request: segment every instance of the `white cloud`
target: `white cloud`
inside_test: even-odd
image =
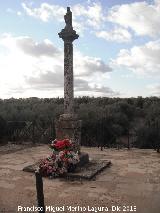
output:
[[[73,13],[73,25],[77,32],[83,34],[84,30],[89,30],[96,34],[96,35],[110,41],[125,42],[131,40],[131,33],[127,30],[133,31],[136,35],[141,36],[147,36],[156,37],[160,35],[160,30],[159,32],[160,24],[160,5],[159,0],[155,0],[154,4],[150,4],[145,1],[131,3],[113,6],[112,8],[104,8],[100,2],[85,1],[87,3],[73,5],[71,9]],[[66,8],[59,5],[46,3],[41,3],[39,7],[35,7],[32,5],[26,3],[22,3],[22,6],[27,15],[34,17],[41,20],[45,22],[52,20],[60,21],[60,22],[64,21],[63,17],[66,12]],[[112,30],[106,30],[106,29],[110,21],[113,23]],[[98,29],[101,32],[97,32]]]
[[[82,4],[78,4],[74,6],[73,5],[72,11],[73,9],[73,14],[75,18],[77,17],[82,18],[82,17],[86,19],[85,21],[85,25],[86,24],[95,28],[98,28],[102,26],[100,26],[104,20],[104,15],[101,4],[99,3],[94,3],[92,4],[88,3],[90,4],[86,6],[80,5]]]
[[[0,37],[0,55],[1,59],[0,64],[0,71],[1,73],[0,84],[2,88],[0,92],[1,97],[21,96],[23,90],[23,96],[32,96],[32,91],[28,91],[29,87],[26,83],[26,78],[29,78],[30,76],[37,77],[42,73],[44,73],[48,70],[55,72],[57,66],[63,64],[59,61],[63,60],[62,55],[59,55],[55,57],[50,58],[51,52],[51,48],[48,48],[48,54],[46,48],[44,48],[44,40],[42,43],[43,48],[36,48],[36,46],[29,45],[27,46],[32,39],[28,37],[14,37],[8,34],[4,34],[4,35]],[[33,53],[30,54],[29,48],[34,49]],[[58,49],[55,51],[53,51],[52,56],[59,51]],[[19,44],[23,41],[24,46]],[[33,45],[37,43],[33,41]],[[41,57],[34,57],[38,55]],[[53,49],[55,48],[52,43]],[[42,54],[42,49],[44,52]],[[16,94],[12,94],[15,92]],[[41,96],[40,92],[39,93]]]
[[[34,41],[32,38],[28,37],[20,37],[16,39],[16,43],[19,48],[25,52],[23,53],[27,53],[26,54],[38,57],[41,56],[48,56],[52,57],[57,55],[60,51],[54,46],[52,42],[47,39],[46,39],[42,42],[41,43],[35,42]]]
[[[58,49],[52,42],[47,39],[41,42],[36,42],[31,38],[26,36],[22,37],[14,37],[9,34],[5,34],[0,37],[0,55],[1,59],[0,64],[0,70],[1,74],[0,83],[0,97],[7,98],[12,96],[16,97],[20,97],[37,96],[42,97],[63,96],[63,51]],[[82,55],[79,51],[75,51],[74,58],[75,90],[78,95],[84,95],[84,91],[89,94],[105,94],[111,95],[116,94],[111,89],[106,87],[102,83],[98,86],[91,86],[90,84],[93,83],[97,85],[97,79],[96,75],[99,75],[98,83],[104,79],[104,75],[113,70],[99,58],[91,57]]]
[[[152,37],[159,36],[160,34],[159,27],[160,29],[160,5],[159,0],[158,0],[152,5],[144,1],[142,2],[136,2],[128,4],[118,5],[115,6],[111,8],[108,15],[107,20],[120,25],[126,28],[130,28],[131,29],[138,35],[142,36],[147,35]]]
[[[96,29],[101,27],[105,17],[103,13],[102,7],[100,3],[90,3],[88,2],[85,6],[81,4],[76,4],[72,7],[73,17],[73,25],[76,30],[83,35],[83,31],[88,27],[96,28]],[[53,4],[43,3],[38,7],[37,8],[33,8],[33,6],[23,3],[22,4],[23,8],[27,14],[28,15],[41,20],[45,22],[47,22],[52,19],[62,22],[64,19],[64,15],[66,12],[66,8],[63,7],[58,5]]]
[[[79,52],[75,52],[74,57],[75,60],[74,64],[75,76],[79,76],[84,77],[88,76],[93,75],[96,73],[107,73],[112,71],[111,67],[110,67],[102,61],[103,60],[99,58],[86,56],[82,54]]]
[[[156,6],[159,7],[160,7],[160,0],[154,0]]]
[[[62,90],[61,91],[61,96],[62,94],[64,81],[63,78],[63,74],[62,69],[61,67],[57,67],[58,72],[54,73],[50,71],[49,71],[45,73],[41,73],[38,77],[34,77],[30,76],[29,78],[26,78],[26,81],[29,86],[30,84],[30,88],[36,90],[42,90],[53,91],[56,89]],[[101,85],[90,83],[86,80],[78,77],[75,77],[74,82],[74,89],[75,95],[79,95],[96,96],[117,96],[121,94],[118,92],[113,91],[111,88]]]
[[[104,86],[95,84],[93,85],[94,84],[89,84],[87,81],[83,80],[83,81],[80,79],[76,79],[75,82],[75,91],[76,95],[81,95],[83,91],[83,95],[86,96],[93,96],[97,97],[102,96],[112,97],[116,97],[120,95],[120,93],[118,92],[113,91],[111,88]],[[77,82],[76,80],[78,80],[78,84]]]
[[[54,67],[54,71],[55,72],[51,71],[42,72],[37,76],[32,77],[34,76],[25,77],[26,83],[31,86],[32,89],[41,90],[49,90],[49,89],[53,90],[55,88],[62,88],[63,86],[63,70],[61,66],[56,66]]]
[[[152,84],[147,86],[147,88],[149,92],[150,95],[153,96],[159,96],[160,98],[160,84],[158,83],[156,84]]]
[[[17,14],[18,16],[22,16],[22,12],[20,11],[18,11]]]
[[[129,69],[138,74],[157,75],[155,76],[159,75],[160,77],[160,40],[156,40],[158,41],[153,41],[149,42],[144,45],[140,46],[135,46],[129,50],[125,49],[122,49],[119,53],[117,57],[117,58],[112,61],[112,65],[114,65],[122,67]]]
[[[132,36],[128,31],[128,30],[121,28],[116,28],[110,31],[101,31],[96,33],[96,36],[100,38],[102,38],[108,41],[115,41],[120,43],[123,42],[130,42],[132,38]]]
[[[28,4],[22,3],[22,6],[26,13],[30,16],[32,16],[36,18],[40,19],[45,22],[48,22],[49,20],[54,18],[58,20],[63,21],[63,19],[64,13],[67,11],[64,8],[58,5],[51,5],[47,3],[42,3],[40,7],[38,8],[33,8],[26,5]]]

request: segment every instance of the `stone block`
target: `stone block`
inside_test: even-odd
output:
[[[88,153],[82,152],[79,154],[80,162],[76,165],[79,167],[81,167],[88,163],[89,163],[89,157]]]
[[[74,150],[79,152],[80,151],[81,135],[81,120],[79,120],[75,119],[75,116],[70,115],[72,116],[66,115],[68,116],[60,116],[60,119],[55,121],[56,138],[57,140],[61,140],[65,138],[71,139],[74,144]]]

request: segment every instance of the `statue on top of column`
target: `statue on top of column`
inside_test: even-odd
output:
[[[65,16],[64,15],[65,24],[66,22],[65,30],[67,30],[67,31],[71,29],[73,29],[72,26],[72,12],[70,11],[70,7],[67,7],[67,12]]]
[[[67,12],[65,16],[64,14],[64,19],[66,24],[64,30],[63,28],[59,34],[58,32],[59,37],[63,39],[66,43],[68,41],[72,42],[76,39],[78,39],[79,35],[77,34],[75,30],[73,30],[72,23],[72,13],[69,6],[68,8],[67,6]]]

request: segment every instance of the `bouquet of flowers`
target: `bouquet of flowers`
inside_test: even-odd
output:
[[[53,140],[50,146],[50,147],[52,150],[53,151],[69,150],[71,150],[73,146],[72,142],[70,141],[72,140],[66,139],[57,141],[59,140],[55,139],[54,142]]]
[[[50,147],[52,151],[52,154],[48,157],[46,159],[42,159],[40,162],[39,169],[40,173],[44,176],[50,176],[54,177],[65,174],[66,173],[72,171],[76,168],[76,165],[79,161],[79,155],[73,151],[73,145],[72,141],[68,139],[60,140],[55,139],[51,144]]]

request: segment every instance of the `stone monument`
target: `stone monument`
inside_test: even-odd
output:
[[[89,180],[96,176],[100,172],[104,170],[107,167],[111,165],[111,161],[101,160],[91,160],[89,163],[89,156],[87,153],[81,152],[80,148],[81,136],[81,122],[78,118],[77,114],[74,111],[74,87],[73,82],[74,84],[73,77],[73,46],[72,42],[79,37],[73,29],[72,24],[72,13],[69,7],[67,7],[67,12],[64,17],[66,25],[64,29],[59,33],[59,37],[63,39],[64,43],[64,114],[60,115],[59,119],[55,121],[56,139],[61,140],[66,138],[71,139],[74,144],[74,152],[78,152],[80,160],[76,169],[74,172],[68,172],[67,177],[75,179],[85,179]],[[39,161],[32,165],[27,166],[22,170],[29,172],[35,172],[39,167]]]
[[[70,11],[70,7],[67,7],[67,12],[64,18],[66,25],[64,29],[62,29],[60,33],[58,33],[59,37],[63,39],[64,43],[64,114],[60,115],[59,120],[55,121],[56,137],[59,140],[66,138],[71,139],[74,145],[74,150],[79,153],[80,159],[80,164],[88,163],[89,161],[89,157],[87,153],[81,153],[80,149],[81,135],[81,120],[78,120],[78,116],[77,115],[74,111],[74,85],[73,64],[73,46],[72,42],[76,39],[78,39],[79,36],[73,28],[72,23],[72,12]]]

